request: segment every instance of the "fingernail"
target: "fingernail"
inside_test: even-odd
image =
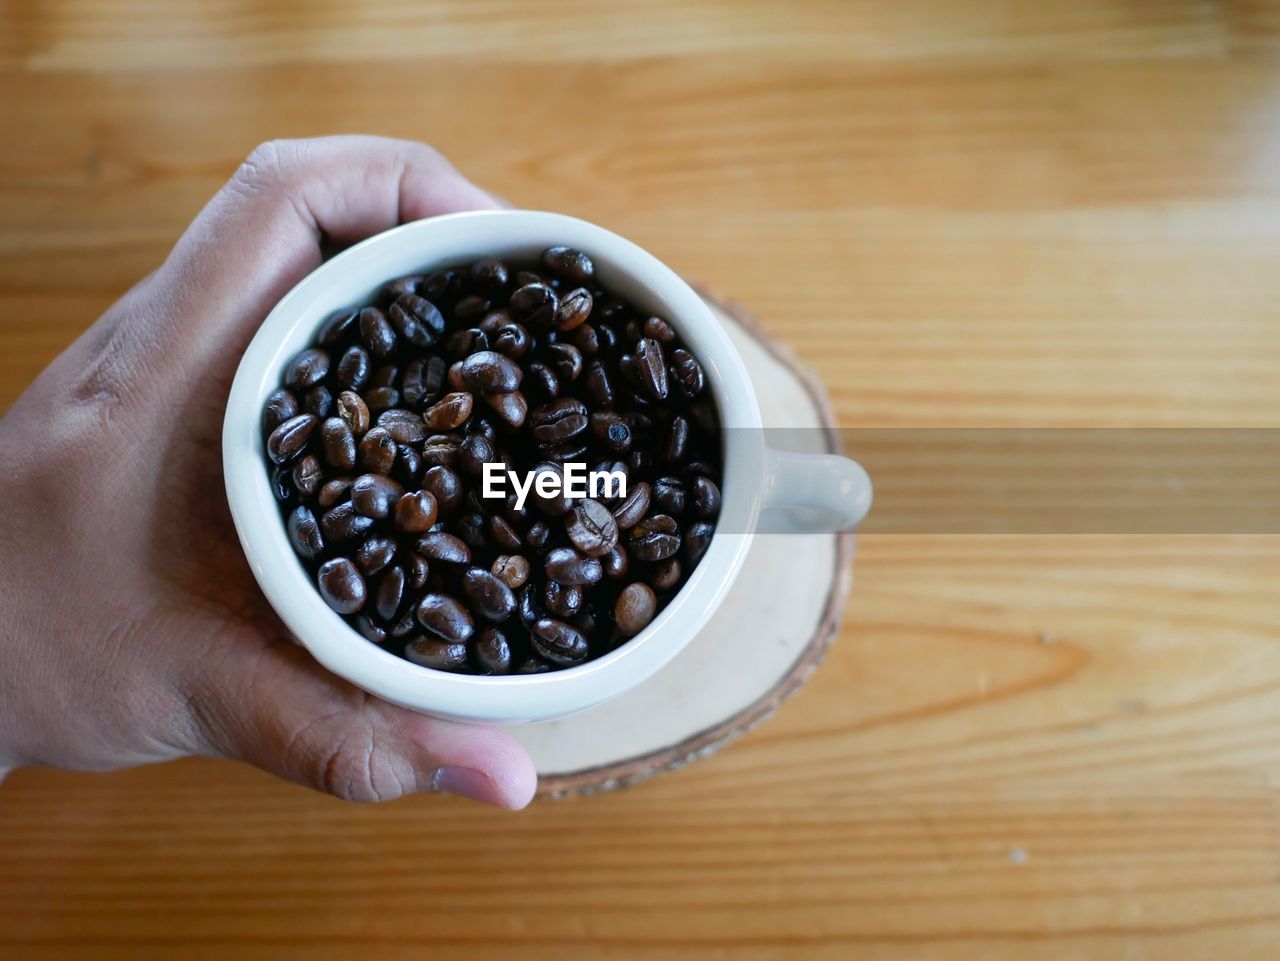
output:
[[[432,784],[434,790],[492,804],[499,803],[495,796],[496,792],[492,783],[488,777],[478,770],[462,767],[444,767],[437,770],[433,777]]]

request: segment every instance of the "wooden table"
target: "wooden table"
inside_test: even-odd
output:
[[[524,3],[106,3],[9,0],[0,8],[0,404],[7,404],[57,351],[153,265],[245,152],[262,139],[355,129],[431,140],[478,180],[525,206],[579,213],[632,237],[687,274],[746,303],[824,377],[844,425],[1274,425],[1280,403],[1280,6],[1265,0],[1035,3],[1009,0],[768,2]],[[864,536],[850,613],[828,663],[776,719],[710,760],[619,794],[537,805],[518,817],[432,796],[372,808],[342,805],[233,764],[193,761],[103,776],[21,770],[0,789],[0,955],[15,958],[521,958],[1240,959],[1277,957],[1280,928],[1280,542],[1273,536]]]

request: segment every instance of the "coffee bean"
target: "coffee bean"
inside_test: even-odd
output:
[[[685,458],[688,445],[689,433],[689,425],[687,419],[677,415],[671,420],[660,455],[661,460],[670,465],[679,465]]]
[[[614,511],[614,515],[617,526],[621,531],[626,531],[632,528],[647,514],[651,500],[651,489],[649,483],[641,482],[632,486],[623,502]]]
[[[661,345],[655,339],[645,337],[641,339],[637,344],[634,356],[635,370],[642,386],[649,396],[657,400],[665,400],[668,394],[668,385],[665,361]]]
[[[360,311],[359,322],[360,337],[372,356],[380,358],[390,357],[395,352],[397,340],[395,332],[386,316],[377,307],[367,307]]]
[[[605,411],[590,414],[590,425],[596,441],[610,453],[616,455],[625,454],[630,450],[633,440],[632,430],[629,424],[615,413]]]
[[[713,519],[718,515],[720,507],[720,492],[718,487],[709,477],[699,476],[694,479],[691,494],[691,502],[694,513],[699,517],[706,519]]]
[[[410,445],[421,444],[427,436],[427,426],[420,415],[402,408],[393,408],[382,412],[376,418],[376,425],[387,430],[397,443]]]
[[[553,580],[548,580],[544,588],[543,601],[546,611],[559,618],[571,618],[581,610],[584,602],[583,592],[581,587],[565,585]]]
[[[382,645],[388,640],[388,631],[376,622],[366,613],[361,613],[355,617],[352,623],[356,630],[366,639],[375,644]]]
[[[324,475],[319,459],[312,454],[307,454],[295,460],[292,472],[293,487],[301,494],[309,496],[316,494],[323,480]]]
[[[604,505],[591,498],[586,498],[576,502],[566,521],[566,533],[579,552],[590,557],[600,557],[612,550],[618,543],[619,531],[614,517]]]
[[[616,403],[616,397],[612,381],[602,362],[598,360],[592,362],[587,368],[583,381],[583,386],[588,398],[598,410],[614,410]]]
[[[559,303],[557,295],[549,286],[539,282],[535,282],[522,286],[513,293],[510,300],[510,309],[512,317],[523,324],[527,324],[540,329],[550,326]]]
[[[510,587],[499,578],[489,571],[481,568],[471,568],[463,575],[462,590],[464,595],[470,603],[471,610],[486,620],[497,623],[504,621],[514,613],[516,608],[516,599]]]
[[[519,589],[528,581],[531,571],[530,563],[523,555],[501,555],[493,562],[491,573],[513,590]]]
[[[441,671],[458,672],[466,668],[468,647],[465,643],[460,643],[434,638],[423,637],[410,642],[405,649],[405,657],[412,662],[421,666]]]
[[[654,618],[657,607],[657,600],[653,590],[647,585],[641,582],[633,582],[623,589],[619,594],[613,610],[614,621],[625,636],[634,636],[644,629]]]
[[[319,348],[308,348],[296,355],[286,367],[282,378],[285,386],[296,391],[305,390],[320,383],[329,372],[330,356],[327,351]]]
[[[521,622],[528,628],[543,615],[541,603],[535,583],[526,583],[517,593],[517,614]]]
[[[525,535],[525,542],[530,548],[540,549],[546,546],[550,538],[550,529],[547,524],[539,521],[531,524]]]
[[[625,550],[620,547],[615,547],[600,558],[603,572],[606,578],[613,580],[623,579],[628,573],[630,568],[629,556]]]
[[[334,348],[354,334],[357,328],[358,320],[358,311],[344,309],[331,314],[321,326],[316,337],[317,342],[321,347]]]
[[[410,589],[420,591],[426,585],[430,571],[429,565],[425,558],[415,552],[409,551],[405,560],[405,567]]]
[[[427,438],[422,449],[422,461],[425,467],[446,466],[452,468],[457,464],[461,441],[456,434],[438,434]]]
[[[669,323],[661,318],[652,315],[644,322],[642,330],[643,336],[651,338],[666,346],[673,344],[676,339],[676,333]]]
[[[438,511],[441,516],[451,513],[462,501],[464,495],[461,479],[453,470],[446,466],[437,465],[427,469],[422,478],[421,485],[423,490],[429,492],[436,500]]]
[[[690,352],[683,348],[678,348],[672,351],[671,371],[677,387],[686,398],[694,398],[701,394],[705,387],[705,377],[702,366]]]
[[[569,331],[585,322],[590,315],[593,304],[591,294],[584,288],[578,288],[560,297],[560,302],[554,314],[552,323],[556,330],[563,332]]]
[[[461,444],[457,459],[457,465],[465,473],[473,477],[478,477],[482,475],[485,463],[501,462],[492,443],[485,433],[475,433],[468,436]]]
[[[471,646],[474,662],[481,673],[490,675],[508,673],[511,666],[512,656],[509,644],[504,634],[496,628],[486,628],[477,635]]]
[[[445,322],[438,309],[431,302],[420,296],[406,292],[396,299],[390,308],[388,318],[396,333],[411,345],[422,348],[430,346],[445,329]]]
[[[603,571],[599,561],[593,558],[586,557],[569,548],[556,548],[547,553],[545,565],[547,577],[572,586],[578,586],[594,584],[600,581],[603,575]]]
[[[673,518],[667,515],[659,514],[644,519],[631,528],[628,536],[627,549],[635,559],[646,561],[660,561],[672,556],[679,550],[681,541],[679,526]]]
[[[683,574],[680,562],[677,557],[671,557],[653,565],[650,571],[648,582],[655,591],[667,591],[673,589],[681,582]]]
[[[401,400],[398,390],[390,387],[382,387],[365,390],[364,398],[371,414],[378,414],[399,405]]]
[[[536,620],[530,629],[530,641],[536,653],[548,661],[565,666],[570,666],[583,662],[587,658],[589,651],[587,641],[578,631],[561,621],[546,617]]]
[[[490,540],[500,549],[508,551],[519,551],[523,546],[523,542],[519,533],[509,522],[499,515],[493,515],[487,519],[487,528]]]
[[[352,346],[346,350],[339,361],[336,376],[340,384],[349,389],[358,391],[366,385],[372,369],[369,354],[362,347]]]
[[[492,307],[492,302],[487,298],[477,295],[468,295],[458,300],[453,306],[453,317],[465,327],[474,321],[481,319]]]
[[[336,505],[321,516],[320,523],[323,535],[328,542],[342,544],[361,539],[372,530],[374,523],[373,519],[359,513],[351,502],[347,501]]]
[[[273,495],[278,502],[287,505],[293,502],[297,494],[292,478],[292,472],[286,467],[278,467],[270,472],[270,483]]]
[[[370,412],[364,400],[356,392],[349,390],[344,390],[338,396],[336,404],[336,414],[347,426],[353,435],[359,437],[369,430],[370,424]]]
[[[533,438],[541,443],[556,443],[575,436],[586,429],[589,423],[587,407],[581,401],[574,398],[561,398],[535,408],[529,415],[529,421]]]
[[[474,631],[473,619],[464,606],[452,596],[436,593],[428,593],[422,597],[416,609],[416,616],[419,623],[423,628],[440,638],[453,643],[464,642],[470,638]]]
[[[353,556],[357,565],[366,576],[373,576],[385,569],[392,561],[397,553],[396,543],[388,537],[375,536],[367,539],[356,549]]]
[[[390,622],[395,618],[400,609],[405,597],[407,579],[404,570],[399,566],[392,566],[380,577],[374,598],[374,610],[378,617],[385,622]]]
[[[356,442],[350,429],[342,419],[333,417],[324,421],[321,427],[322,445],[325,461],[334,468],[340,471],[348,471],[355,468],[357,457]]]
[[[691,525],[685,535],[685,555],[691,568],[696,566],[701,560],[710,544],[714,529],[711,524],[704,522],[699,522]]]
[[[484,400],[499,416],[509,426],[517,429],[523,425],[527,412],[527,402],[519,390],[505,393],[489,393],[481,394]]]
[[[313,512],[304,505],[298,505],[289,515],[287,523],[287,532],[292,546],[299,555],[307,559],[315,559],[323,553],[325,546],[319,525]]]
[[[506,266],[502,261],[495,258],[484,258],[473,263],[470,270],[471,277],[478,287],[490,293],[496,294],[501,292],[508,282],[508,271]]]
[[[434,496],[425,490],[420,490],[402,494],[394,505],[394,523],[397,530],[406,533],[422,533],[430,530],[437,518],[437,505]]]
[[[517,389],[523,376],[520,368],[514,361],[500,353],[493,351],[483,350],[471,354],[461,361],[460,377],[467,390],[506,393]]]
[[[469,563],[471,559],[471,552],[466,543],[458,537],[447,533],[433,531],[422,536],[415,544],[417,552],[429,562],[460,565]]]
[[[599,340],[595,327],[589,323],[585,323],[571,330],[568,335],[570,342],[580,353],[585,358],[594,358],[599,351]]]
[[[286,388],[278,388],[269,394],[264,408],[262,421],[264,433],[269,436],[279,425],[296,416],[302,411],[295,395]]]
[[[423,458],[416,448],[405,444],[398,444],[396,460],[393,465],[392,474],[397,480],[406,486],[415,486],[422,472],[423,466]]]
[[[471,394],[463,392],[455,392],[446,395],[437,403],[428,409],[423,416],[426,425],[434,430],[452,430],[462,425],[471,415],[473,408],[473,399]]]
[[[351,477],[338,477],[325,482],[320,489],[317,500],[319,506],[326,509],[346,498],[353,482]]]
[[[300,414],[285,421],[276,427],[269,436],[267,442],[267,452],[272,462],[279,464],[284,464],[300,454],[305,447],[317,425],[318,419],[312,414]]]
[[[389,431],[382,427],[373,427],[364,436],[358,446],[358,463],[365,470],[372,473],[389,474],[394,463],[397,451],[396,444]]]
[[[403,488],[393,480],[383,474],[365,474],[356,478],[351,488],[351,502],[355,509],[364,516],[375,519],[381,519],[388,516],[398,500],[404,493]]]
[[[549,272],[574,284],[590,284],[594,276],[593,264],[589,257],[583,252],[565,246],[556,246],[545,249],[540,260]]]
[[[684,483],[677,477],[665,476],[657,479],[653,487],[652,494],[653,500],[661,513],[678,516],[684,513],[686,501],[686,492]]]
[[[496,329],[493,336],[493,349],[497,352],[514,361],[524,357],[532,345],[532,340],[527,329],[520,323],[510,322]]]
[[[317,584],[322,597],[332,610],[340,614],[353,614],[363,607],[367,598],[367,588],[363,578],[352,561],[344,556],[330,560],[321,565],[317,574]]]

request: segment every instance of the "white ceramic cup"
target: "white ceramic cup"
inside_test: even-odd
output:
[[[363,241],[328,261],[300,282],[269,314],[243,356],[231,389],[223,430],[224,474],[229,505],[246,557],[267,599],[296,638],[328,669],[382,699],[422,712],[451,719],[504,723],[547,720],[579,712],[630,690],[662,668],[706,625],[739,573],[762,510],[789,505],[819,508],[840,527],[856,526],[870,506],[871,485],[863,469],[847,458],[822,454],[782,454],[766,448],[758,401],[740,355],[702,299],[672,270],[638,246],[598,226],[560,214],[528,211],[486,211],[443,216],[403,225]],[[382,284],[393,278],[485,256],[532,262],[550,245],[566,245],[588,252],[602,285],[650,313],[667,318],[702,363],[725,430],[721,516],[706,554],[680,591],[640,634],[605,656],[576,667],[542,674],[492,677],[451,674],[418,666],[365,640],[326,605],[289,543],[279,508],[272,495],[260,424],[262,407],[290,358],[309,344],[320,322],[336,309],[367,303]]]

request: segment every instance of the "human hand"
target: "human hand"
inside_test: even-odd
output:
[[[388,704],[331,675],[291,640],[258,591],[234,534],[222,487],[220,433],[223,410],[237,362],[262,319],[286,291],[321,262],[322,244],[345,245],[406,220],[499,204],[422,144],[368,136],[269,143],[257,149],[190,226],[162,266],[130,291],[46,369],[0,421],[4,550],[0,555],[0,609],[9,628],[0,641],[0,768],[24,764],[103,770],[196,754],[241,759],[290,780],[354,800],[381,800],[434,788],[517,809],[530,801],[537,777],[524,749],[499,729],[437,721]]]

